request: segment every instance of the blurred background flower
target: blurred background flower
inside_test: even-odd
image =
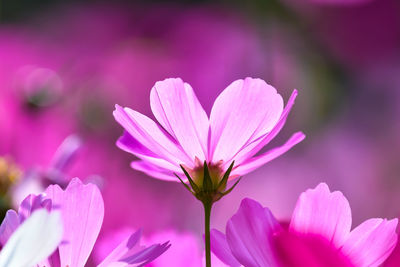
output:
[[[36,169],[42,174],[53,168],[56,152],[68,136],[77,136],[80,141],[79,148],[62,172],[66,180],[75,176],[97,183],[101,188],[105,203],[105,215],[101,237],[124,228],[143,228],[144,236],[150,239],[157,232],[173,231],[191,234],[197,239],[202,231],[203,223],[199,205],[181,185],[152,179],[129,168],[131,156],[118,150],[114,143],[122,132],[111,116],[115,103],[130,107],[152,118],[149,103],[150,90],[156,81],[169,77],[179,77],[191,84],[208,115],[217,95],[234,80],[248,76],[261,78],[274,85],[286,101],[294,88],[299,89],[299,95],[286,126],[270,147],[283,143],[294,131],[303,130],[308,138],[284,156],[248,175],[231,194],[216,204],[213,212],[212,227],[222,230],[245,196],[250,197],[269,207],[279,220],[289,219],[299,193],[322,182],[327,182],[333,190],[340,190],[347,196],[352,207],[353,220],[355,225],[371,217],[397,217],[400,213],[400,107],[400,5],[397,0],[320,0],[298,1],[293,0],[249,1],[137,1],[39,1],[3,1],[0,13],[0,155],[9,168],[19,167],[21,183]]]

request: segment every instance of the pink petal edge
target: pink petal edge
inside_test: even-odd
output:
[[[339,249],[344,243],[350,232],[352,220],[351,211],[349,204],[347,200],[340,191],[330,192],[329,188],[326,183],[321,183],[314,189],[309,189],[301,194],[298,200],[294,211],[292,217],[289,228],[292,232],[305,235],[319,237],[323,238],[329,242],[335,247]]]

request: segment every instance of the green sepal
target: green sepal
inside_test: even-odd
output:
[[[242,177],[238,178],[238,179],[233,186],[224,192],[223,191],[222,196],[224,196],[230,193],[236,186],[240,181]]]
[[[221,186],[225,187],[227,183],[227,181],[234,165],[234,161],[233,160],[231,164],[225,173],[223,177],[219,183],[217,188],[220,188]]]
[[[193,194],[194,194],[194,193],[190,187],[185,183],[184,184],[183,180],[179,177],[180,176],[175,173],[173,174],[177,177],[187,190]]]
[[[196,191],[196,193],[200,192],[200,190],[193,180],[192,179],[189,174],[184,168],[181,164],[180,166],[188,180],[191,186],[195,193]]]
[[[211,192],[213,189],[213,185],[209,171],[208,166],[205,160],[204,165],[204,171],[203,186],[203,190],[207,192]]]

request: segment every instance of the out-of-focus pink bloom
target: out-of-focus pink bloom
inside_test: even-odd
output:
[[[202,259],[202,248],[200,240],[193,234],[183,232],[179,232],[172,230],[157,233],[152,235],[143,242],[145,242],[150,244],[159,242],[161,240],[170,240],[171,244],[171,248],[165,253],[148,266],[155,267],[171,266],[184,267],[199,267],[203,266]]]
[[[43,195],[30,195],[21,203],[18,214],[12,210],[8,211],[7,215],[0,228],[0,241],[6,242],[10,234],[24,220],[29,217],[33,211],[40,208],[60,210],[64,228],[63,241],[58,247],[57,251],[46,260],[40,263],[39,266],[84,266],[87,261],[95,243],[103,221],[104,211],[104,203],[99,189],[93,184],[84,185],[78,178],[74,178],[69,184],[65,191],[61,189],[58,185],[52,185],[48,187]],[[139,243],[141,233],[138,231],[121,242],[103,261],[99,266],[110,266],[113,264],[120,264],[117,266],[123,266],[144,264],[149,262],[164,252],[169,246],[168,242],[161,244],[157,244],[147,247],[140,246]]]
[[[243,200],[237,213],[227,222],[226,235],[216,230],[212,230],[212,250],[222,261],[233,266],[277,266],[315,266],[378,266],[384,262],[393,250],[397,242],[396,228],[397,224],[397,219],[390,220],[377,218],[367,220],[350,232],[352,219],[350,207],[348,202],[341,192],[330,192],[328,186],[322,183],[314,189],[310,189],[300,195],[290,223],[288,231],[284,230],[274,217],[268,208],[263,208],[258,202],[248,199]]]
[[[64,188],[68,183],[70,178],[65,173],[72,163],[82,145],[81,139],[75,135],[70,135],[63,141],[54,154],[53,158],[47,166],[38,166],[27,169],[22,178],[14,187],[12,190],[12,199],[15,207],[29,194],[39,194],[45,190],[50,184],[58,184]]]
[[[309,1],[317,4],[332,5],[338,5],[349,6],[362,4],[367,3],[372,1],[374,0],[311,0]]]
[[[149,264],[149,267],[162,267],[166,266],[187,267],[200,267],[205,266],[205,256],[204,251],[201,245],[200,241],[195,235],[188,232],[179,232],[175,230],[167,230],[169,231],[160,232],[152,235],[144,241],[149,244],[153,243],[157,243],[163,240],[170,240],[171,244],[171,249]],[[216,267],[222,267],[227,266],[222,262],[214,255],[212,255],[212,265]]]
[[[174,229],[170,229],[168,230],[155,233],[143,238],[143,244],[151,244],[163,242],[165,240],[170,240],[171,246],[166,252],[152,262],[147,265],[149,267],[162,267],[166,266],[183,267],[201,267],[205,265],[204,256],[204,252],[200,241],[194,233],[178,231]],[[102,237],[96,244],[94,252],[94,257],[97,262],[111,251],[113,247],[124,239],[128,233],[132,232],[132,229],[124,228],[116,231],[113,231]],[[212,259],[213,266],[227,266],[219,260],[214,254]]]
[[[358,74],[360,79],[365,79],[369,71],[374,70],[378,70],[383,67],[398,63],[397,59],[399,43],[399,37],[398,33],[400,26],[397,22],[398,16],[398,1],[394,0],[311,0],[307,1],[289,0],[283,0],[300,14],[299,21],[308,21],[309,32],[312,32],[313,38],[317,38],[319,43],[324,46],[324,51],[338,63],[341,64],[345,71],[354,79],[354,74]],[[310,1],[318,4],[316,5],[310,5]],[[381,86],[377,88],[381,91]],[[381,40],[376,43],[375,40]]]
[[[127,130],[117,143],[118,147],[136,156],[142,160],[132,162],[131,167],[159,179],[177,181],[173,173],[184,177],[180,164],[184,166],[194,175],[195,179],[201,177],[200,173],[203,169],[203,163],[207,162],[216,176],[220,176],[234,160],[235,165],[230,177],[233,178],[250,172],[271,160],[281,155],[305,138],[304,134],[300,132],[295,133],[285,144],[258,156],[253,157],[278,134],[285,122],[297,94],[296,89],[289,100],[287,106],[283,108],[283,99],[274,88],[260,79],[247,78],[235,81],[224,90],[215,101],[209,118],[196,97],[191,86],[177,78],[157,82],[151,91],[150,96],[151,107],[154,115],[162,128],[149,118],[129,108],[123,108],[117,105],[114,114],[115,119]]]

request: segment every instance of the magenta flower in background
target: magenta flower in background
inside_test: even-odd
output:
[[[230,164],[235,161],[230,177],[234,178],[248,173],[284,153],[305,138],[304,134],[300,132],[295,133],[285,144],[257,156],[254,156],[278,134],[285,122],[297,94],[295,89],[284,109],[282,98],[274,88],[260,79],[247,78],[243,80],[237,80],[230,85],[219,95],[214,104],[209,118],[196,97],[191,86],[177,78],[157,82],[151,91],[150,96],[151,108],[155,117],[162,127],[149,118],[129,108],[123,108],[117,105],[113,114],[115,118],[126,131],[117,143],[118,147],[138,157],[141,160],[132,162],[131,167],[149,175],[164,180],[178,181],[173,173],[177,174],[183,178],[184,174],[180,166],[184,166],[196,182],[202,181],[203,163],[208,162],[212,178],[219,180]]]
[[[248,199],[243,200],[238,211],[228,222],[226,228],[226,236],[217,230],[212,230],[212,250],[222,261],[231,266],[237,266],[241,264],[247,266],[378,266],[386,260],[393,250],[397,242],[396,228],[397,224],[397,219],[390,220],[377,218],[369,219],[350,231],[352,218],[349,203],[341,192],[330,192],[328,186],[322,183],[314,189],[310,189],[301,194],[294,210],[288,231],[284,230],[268,208],[263,208],[258,202]]]
[[[76,135],[70,135],[64,139],[64,140],[55,152],[48,166],[37,166],[29,168],[25,171],[20,180],[14,184],[11,190],[11,196],[14,207],[18,207],[19,203],[21,203],[27,195],[34,194],[39,194],[45,190],[50,184],[57,184],[64,188],[68,185],[70,178],[66,173],[67,169],[74,163],[74,160],[82,146],[82,140]]]
[[[64,228],[63,241],[58,247],[56,252],[38,265],[47,267],[68,266],[84,266],[87,262],[101,228],[104,214],[104,203],[99,189],[93,184],[84,185],[78,178],[74,178],[69,184],[67,188],[63,190],[57,185],[50,185],[42,196],[29,195],[21,204],[18,213],[10,209],[0,228],[0,238],[1,242],[6,242],[9,236],[25,219],[29,218],[32,212],[41,208],[60,210]],[[113,264],[120,266],[141,266],[151,261],[167,250],[169,246],[168,242],[161,244],[157,244],[147,247],[143,247],[139,245],[141,232],[137,231],[121,242],[103,261],[99,266],[110,266]]]

